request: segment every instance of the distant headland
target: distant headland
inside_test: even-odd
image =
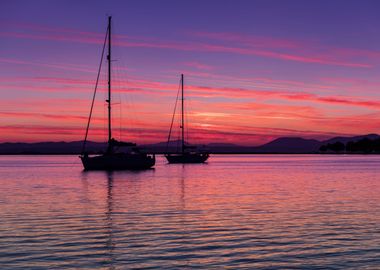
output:
[[[235,144],[225,143],[211,143],[203,146],[209,149],[212,154],[321,154],[328,153],[332,154],[336,153],[357,154],[380,154],[380,135],[373,134],[350,137],[335,137],[327,140],[321,141],[313,139],[306,139],[299,137],[281,137],[260,146],[243,146]],[[80,154],[83,141],[74,141],[72,142],[49,142],[27,143],[0,143],[0,154],[3,155],[28,155],[49,154]],[[142,150],[151,153],[161,154],[168,152],[175,152],[177,148],[178,143],[175,141],[170,143],[168,147],[166,142],[162,142],[154,144],[141,145]],[[87,149],[89,153],[99,153],[105,149],[106,143],[88,141],[87,144]]]

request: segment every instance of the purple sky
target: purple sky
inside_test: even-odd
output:
[[[114,43],[114,97],[121,105],[116,105],[114,115],[117,128],[122,127],[124,136],[141,143],[165,140],[174,103],[180,72],[185,73],[191,138],[196,141],[206,142],[210,141],[259,144],[280,136],[299,136],[321,139],[342,134],[380,133],[380,29],[380,1],[265,1],[1,1],[0,6],[0,92],[2,96],[0,107],[0,141],[82,140],[108,15],[113,15]],[[92,140],[104,140],[104,93],[100,93],[93,123]]]

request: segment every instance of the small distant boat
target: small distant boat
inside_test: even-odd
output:
[[[204,163],[209,157],[209,152],[206,150],[201,150],[194,146],[186,145],[185,142],[185,132],[184,109],[184,76],[185,75],[181,74],[181,126],[180,124],[181,131],[181,152],[177,153],[169,153],[164,155],[169,163]],[[170,141],[172,126],[169,131],[168,142],[168,146]],[[175,109],[174,110],[173,118],[174,120]],[[173,125],[173,120],[172,123]]]
[[[111,109],[112,105],[111,100],[111,36],[111,15],[108,19],[108,25],[101,58],[103,59],[105,47],[108,39],[108,53],[107,57],[108,63],[108,98],[106,101],[108,104],[108,146],[104,154],[90,156],[85,152],[85,148],[94,103],[102,62],[101,60],[94,93],[84,140],[80,157],[85,170],[135,170],[148,169],[155,165],[155,155],[150,155],[142,152],[137,148],[135,143],[118,141],[112,138],[111,113]],[[122,152],[120,150],[121,147],[126,147],[126,150]]]

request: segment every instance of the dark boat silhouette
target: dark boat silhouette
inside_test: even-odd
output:
[[[180,124],[181,132],[181,151],[177,153],[168,153],[164,155],[169,163],[204,163],[209,157],[209,152],[205,149],[199,149],[194,146],[186,145],[184,136],[185,132],[184,109],[184,76],[185,75],[181,74],[181,126]],[[168,138],[167,145],[169,145],[171,134],[174,118],[176,107],[175,105],[171,126],[169,132]],[[177,96],[176,103],[178,99],[178,94]]]
[[[144,153],[141,152],[135,143],[118,141],[112,138],[111,113],[111,77],[111,15],[108,18],[108,25],[102,51],[102,54],[99,68],[94,92],[85,136],[80,157],[85,170],[135,170],[148,169],[155,165],[155,156]],[[91,118],[92,114],[95,97],[105,49],[107,42],[108,37],[108,53],[107,57],[108,63],[108,98],[106,101],[108,104],[108,146],[104,154],[90,156],[85,151],[86,142]],[[121,152],[120,148],[125,147],[125,151]]]

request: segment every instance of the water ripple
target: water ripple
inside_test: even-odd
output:
[[[66,156],[32,157],[0,156],[0,213],[2,219],[0,225],[0,269],[380,269],[380,166],[380,156],[356,156],[266,155],[262,156],[214,156],[206,166],[168,166],[160,157],[155,170],[138,173],[122,172],[107,173],[101,172],[82,172],[76,157]]]

